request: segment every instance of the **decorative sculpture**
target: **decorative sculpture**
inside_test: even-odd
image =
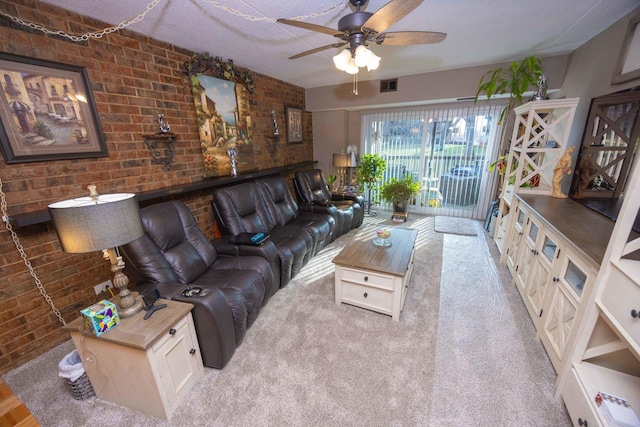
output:
[[[274,131],[273,132],[273,136],[278,136],[279,134],[278,126],[277,122],[277,118],[276,114],[274,110],[271,110],[271,114],[272,118]]]
[[[548,79],[545,74],[541,74],[538,81],[537,88],[538,88],[533,94],[531,101],[549,100],[549,97],[547,96],[548,84]]]
[[[169,133],[170,131],[170,125],[166,122],[164,120],[164,114],[157,114],[157,119],[159,126],[159,133]]]
[[[572,168],[571,169],[572,160],[571,155],[576,147],[569,147],[565,152],[563,156],[559,159],[554,169],[554,173],[552,183],[552,192],[551,196],[557,198],[566,198],[569,197],[562,192],[561,185],[564,175],[570,175]]]
[[[230,176],[233,177],[237,177],[238,175],[237,166],[237,162],[236,158],[238,151],[236,146],[227,148],[227,153],[230,158],[231,171]]]

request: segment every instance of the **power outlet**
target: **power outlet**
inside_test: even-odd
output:
[[[112,287],[113,287],[113,284],[111,280],[107,280],[107,281],[101,283],[95,286],[94,285],[94,289],[97,296],[98,295],[102,293],[107,291],[107,288]]]

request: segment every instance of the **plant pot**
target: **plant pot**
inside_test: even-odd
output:
[[[395,201],[392,203],[393,207],[393,211],[392,220],[400,222],[405,222],[408,216],[408,204],[409,206],[408,199],[404,201]]]

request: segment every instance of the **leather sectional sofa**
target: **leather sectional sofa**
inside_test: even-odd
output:
[[[349,194],[335,194],[330,192],[321,169],[312,169],[314,170],[296,172],[293,183],[300,210],[304,212],[324,213],[329,214],[333,217],[336,222],[336,231],[333,236],[334,239],[354,228],[358,228],[363,223],[364,215],[364,199],[360,196]]]
[[[121,248],[129,276],[138,284],[137,290],[142,293],[158,290],[161,297],[190,303],[194,305],[192,313],[205,366],[222,369],[242,342],[247,330],[257,318],[261,309],[280,287],[284,286],[307,264],[309,260],[333,239],[336,224],[331,214],[300,212],[283,177],[273,177],[215,190],[211,204],[223,237],[210,241],[205,238],[188,208],[182,202],[172,201],[151,205],[140,210],[145,235]],[[232,237],[241,233],[264,233],[270,236],[262,245],[232,244]]]
[[[332,216],[326,213],[301,212],[292,196],[284,177],[271,177],[216,190],[211,201],[212,208],[220,230],[228,243],[232,236],[242,233],[265,233],[271,237],[260,247],[275,248],[280,261],[280,287],[284,287],[308,262],[319,251],[332,241],[336,224]]]

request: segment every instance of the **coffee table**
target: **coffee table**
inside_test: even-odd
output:
[[[332,261],[335,265],[335,301],[338,306],[344,303],[360,307],[391,316],[393,321],[399,321],[401,311],[406,297],[406,293],[413,266],[413,260],[417,230],[413,229],[397,227],[385,227],[391,231],[391,235],[387,240],[392,244],[386,248],[375,245],[373,241],[377,238],[376,231],[379,227],[375,226],[367,226],[360,231],[351,242],[346,245],[343,249]]]

